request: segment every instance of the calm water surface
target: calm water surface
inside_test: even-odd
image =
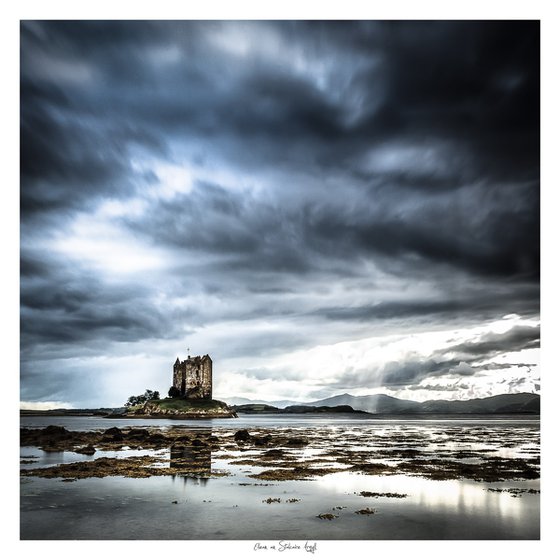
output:
[[[264,469],[242,465],[233,465],[224,452],[208,453],[208,470],[229,472],[229,476],[219,478],[157,477],[138,479],[119,477],[93,478],[64,482],[60,479],[21,478],[21,539],[242,539],[247,540],[326,539],[539,539],[539,495],[524,493],[515,497],[507,492],[495,492],[488,489],[539,489],[539,480],[487,483],[464,480],[439,481],[404,475],[374,476],[351,472],[339,472],[304,481],[261,481],[247,476]],[[175,427],[183,425],[189,429],[225,429],[290,427],[333,431],[334,445],[346,443],[344,435],[412,433],[437,442],[435,450],[460,446],[476,450],[478,445],[499,456],[510,457],[539,452],[539,417],[378,418],[349,416],[270,415],[199,421],[108,419],[96,417],[23,417],[20,424],[27,427],[62,425],[71,430],[103,430],[113,426]],[[27,468],[94,459],[70,452],[46,453],[34,447],[23,447],[20,456],[36,462],[21,468]],[[169,451],[126,450],[96,453],[94,458],[105,456],[122,457],[134,454],[156,454],[164,465],[174,460]],[[407,494],[406,498],[367,498],[358,494],[363,491]],[[482,429],[491,436],[479,443],[471,435]],[[339,517],[329,521],[317,518],[320,513],[331,513]],[[366,508],[376,509],[374,515],[359,515],[354,512]],[[304,452],[312,455],[315,450],[307,448]]]
[[[42,428],[51,425],[63,426],[70,430],[77,431],[104,430],[113,426],[121,428],[128,427],[150,427],[162,429],[169,427],[184,426],[190,428],[227,428],[238,429],[256,427],[282,427],[293,426],[312,427],[348,425],[348,426],[395,425],[417,426],[442,425],[458,425],[467,427],[473,425],[498,426],[531,426],[539,430],[540,416],[521,417],[509,416],[482,416],[470,415],[466,417],[462,415],[447,417],[437,415],[431,416],[376,416],[356,414],[338,414],[334,416],[322,414],[270,414],[268,415],[241,415],[237,418],[190,420],[186,421],[166,419],[139,419],[129,418],[121,419],[92,416],[76,417],[23,416],[20,420],[21,427]]]

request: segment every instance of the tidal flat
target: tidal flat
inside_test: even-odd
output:
[[[156,423],[108,425],[100,419],[86,430],[66,418],[58,426],[51,416],[48,426],[30,425],[21,427],[21,539],[320,539],[539,539],[540,447],[538,418],[416,419],[349,420],[340,418],[280,421],[247,419],[203,423]]]

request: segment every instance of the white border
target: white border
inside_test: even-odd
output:
[[[537,19],[541,20],[542,70],[542,252],[543,258],[542,299],[543,342],[542,360],[543,414],[543,479],[541,541],[318,541],[318,553],[304,557],[337,558],[357,554],[377,558],[405,555],[415,558],[466,558],[478,553],[481,558],[500,557],[519,559],[537,555],[541,558],[552,558],[557,530],[554,515],[557,494],[555,448],[558,444],[554,411],[558,390],[556,365],[553,350],[556,345],[556,321],[559,314],[556,292],[559,288],[557,259],[559,236],[556,230],[559,182],[558,163],[559,88],[558,71],[560,25],[553,2],[537,0],[531,2],[474,0],[459,5],[455,2],[437,0],[376,2],[349,0],[332,5],[300,0],[289,0],[274,4],[242,0],[231,2],[204,1],[199,4],[159,0],[155,2],[122,2],[103,0],[88,4],[67,0],[24,0],[8,10],[4,2],[0,21],[2,44],[2,103],[3,203],[1,208],[3,289],[1,293],[2,324],[3,374],[9,390],[4,393],[4,419],[9,418],[10,451],[3,462],[3,483],[12,490],[3,504],[4,550],[21,558],[52,554],[58,558],[75,557],[97,559],[102,555],[130,557],[140,553],[142,557],[161,558],[169,554],[203,558],[216,555],[226,557],[265,558],[262,554],[252,553],[253,541],[23,541],[19,541],[19,495],[15,483],[19,468],[18,438],[19,416],[19,195],[19,181],[19,19]],[[291,558],[302,553],[287,553]]]

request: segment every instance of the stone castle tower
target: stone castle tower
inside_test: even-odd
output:
[[[190,354],[186,360],[180,361],[178,357],[173,367],[173,385],[180,393],[182,397],[197,399],[212,399],[212,361],[209,355],[191,357]]]

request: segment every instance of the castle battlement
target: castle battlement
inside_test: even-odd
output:
[[[173,366],[173,385],[183,397],[197,399],[212,399],[212,361],[209,355],[191,357],[190,354],[186,360],[182,361],[177,358]]]

